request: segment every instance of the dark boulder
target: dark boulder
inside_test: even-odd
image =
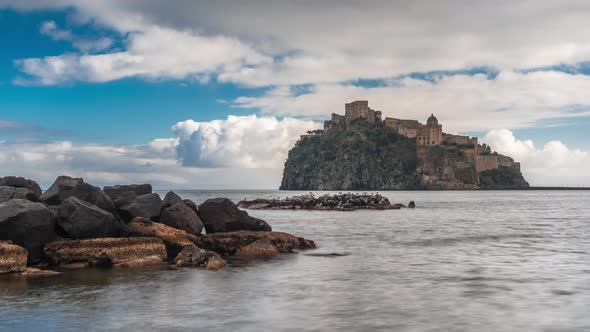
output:
[[[191,234],[196,235],[200,234],[204,226],[201,220],[197,214],[184,203],[181,201],[175,204],[164,209],[162,214],[160,218],[160,222],[171,227],[183,230]]]
[[[83,183],[83,178],[74,178],[67,176],[59,176],[48,190],[46,191],[40,196],[40,200],[48,205],[60,205],[62,201],[69,197],[70,197],[70,192],[76,188],[79,185]]]
[[[209,234],[219,232],[226,232],[242,230],[261,231],[270,231],[272,230],[271,226],[261,219],[250,217],[247,212],[240,210],[237,205],[227,198],[217,198],[213,199],[209,199],[199,206],[199,215],[205,226],[206,232]]]
[[[182,198],[172,191],[169,191],[165,196],[163,200],[163,204],[162,209],[165,209],[179,202],[182,202]]]
[[[207,234],[200,236],[196,244],[200,248],[216,252],[223,255],[239,255],[249,257],[266,257],[274,255],[277,253],[287,253],[296,250],[312,249],[316,248],[314,241],[309,240],[286,233],[278,232],[235,231],[223,233]]]
[[[109,212],[92,205],[75,197],[70,197],[62,202],[59,209],[57,221],[58,226],[70,237],[78,239],[109,237],[116,237],[120,236],[123,226],[122,222],[117,219]]]
[[[38,202],[38,196],[28,189],[24,188],[17,188],[9,186],[0,186],[0,204],[12,199],[25,199],[34,202]]]
[[[24,188],[29,190],[33,193],[39,198],[42,193],[41,189],[38,183],[32,180],[23,178],[23,177],[8,176],[0,179],[0,186],[8,186],[18,188]]]
[[[152,193],[152,188],[151,184],[133,184],[129,185],[125,185],[105,186],[103,189],[106,194],[110,197],[113,202],[121,198],[128,196],[139,196]]]
[[[54,221],[50,212],[46,206],[42,204],[21,199],[13,199],[0,205],[0,240],[8,240],[16,244],[24,247],[29,253],[29,261],[37,261],[42,257],[43,247],[46,243],[53,240],[55,236],[54,231]]]
[[[141,217],[155,220],[159,220],[162,205],[162,201],[160,197],[157,193],[148,194],[137,196],[125,196],[115,201],[115,204],[120,217],[125,221],[128,221],[135,217]]]
[[[113,216],[118,217],[116,208],[113,202],[108,195],[98,187],[94,186],[87,183],[81,183],[69,192],[68,197],[75,197],[81,200],[89,203],[95,206],[112,214]]]
[[[185,199],[181,201],[183,202],[196,213],[198,214],[198,211],[197,206],[192,200],[188,199]]]
[[[410,201],[408,205],[408,208],[415,208],[416,206],[414,201]]]

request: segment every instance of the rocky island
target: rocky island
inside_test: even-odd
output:
[[[381,119],[381,112],[370,108],[367,101],[356,101],[345,105],[345,115],[332,114],[331,120],[325,121],[323,130],[311,131],[304,135],[289,152],[282,179],[280,190],[437,190],[514,189],[530,187],[520,172],[520,164],[509,157],[493,152],[489,146],[478,143],[478,138],[444,133],[436,117],[432,114],[425,124],[412,120],[392,118]]]
[[[340,211],[351,211],[360,209],[379,210],[399,209],[406,206],[399,203],[395,204],[391,204],[388,198],[378,194],[359,194],[353,193],[327,194],[317,197],[311,193],[310,194],[302,195],[280,199],[265,199],[243,200],[238,203],[239,207],[256,210],[322,210],[329,211],[333,210]],[[407,206],[411,208],[415,208],[415,204],[412,200]]]
[[[135,185],[120,185],[100,188],[87,183],[81,178],[59,176],[47,191],[43,192],[35,181],[20,177],[8,176],[0,179],[0,274],[14,276],[54,276],[71,270],[97,266],[104,267],[128,267],[172,264],[179,267],[190,266],[216,270],[224,267],[228,256],[251,257],[268,257],[297,250],[316,248],[313,241],[280,232],[273,232],[271,226],[265,221],[251,216],[227,198],[210,199],[197,206],[194,202],[180,197],[172,191],[167,193],[162,200],[149,184]]]

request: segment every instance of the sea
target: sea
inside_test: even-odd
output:
[[[381,193],[395,203],[416,202],[416,209],[373,211],[249,211],[250,215],[267,220],[276,231],[283,231],[314,240],[318,249],[282,255],[269,259],[248,260],[230,259],[228,267],[217,272],[194,268],[93,269],[69,272],[62,276],[46,279],[0,279],[0,331],[470,331],[590,331],[590,191],[393,191]],[[198,203],[213,197],[227,197],[233,200],[294,196],[302,192],[274,191],[210,191],[184,190],[176,193]]]

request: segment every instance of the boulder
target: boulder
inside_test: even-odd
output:
[[[106,186],[103,188],[105,193],[110,197],[113,202],[123,197],[130,196],[139,196],[152,193],[152,188],[151,184],[133,184],[129,185],[124,185]]]
[[[206,231],[208,234],[220,232],[226,232],[242,230],[261,231],[271,231],[272,229],[265,221],[255,218],[249,216],[247,212],[239,209],[237,205],[227,198],[210,199],[201,204],[198,209],[199,215],[205,226]]]
[[[12,199],[25,199],[33,202],[37,202],[39,200],[38,196],[28,189],[24,188],[17,188],[9,186],[0,186],[0,204]]]
[[[127,196],[117,199],[115,203],[119,215],[124,221],[128,221],[136,217],[141,217],[154,220],[158,220],[160,215],[162,205],[162,201],[160,197],[157,193],[148,194],[137,196]]]
[[[26,271],[27,265],[27,260],[28,254],[25,248],[8,242],[0,241],[0,274],[9,273],[22,272]]]
[[[154,222],[148,219],[139,217],[131,220],[125,227],[123,232],[125,236],[146,237],[155,237],[163,240],[167,250],[169,258],[173,259],[184,247],[192,246],[197,242],[198,238],[182,230],[176,229],[160,223]]]
[[[108,195],[103,191],[99,187],[93,186],[87,183],[81,183],[70,191],[63,199],[64,200],[68,197],[75,197],[81,200],[89,203],[95,206],[112,214],[113,216],[118,217],[116,208],[114,204]]]
[[[415,208],[416,206],[414,201],[410,201],[408,205],[408,208]]]
[[[198,214],[198,211],[197,206],[192,200],[188,199],[185,199],[181,201],[183,202],[196,213]]]
[[[46,244],[45,249],[45,254],[51,263],[55,265],[69,264],[79,262],[87,262],[92,266],[123,266],[127,263],[130,266],[138,266],[138,263],[143,261],[145,265],[150,265],[157,261],[161,263],[165,262],[167,254],[164,243],[159,238],[146,238],[135,237],[131,238],[104,238],[66,241],[57,241]]]
[[[160,222],[171,227],[186,231],[187,232],[194,235],[199,235],[201,232],[204,226],[201,220],[198,215],[183,202],[181,200],[175,204],[169,207],[164,209],[162,214],[160,218]]]
[[[67,176],[59,176],[52,185],[49,189],[40,196],[40,200],[48,205],[60,205],[62,201],[69,197],[72,190],[73,190],[79,185],[83,183],[83,178],[74,178]]]
[[[116,237],[120,236],[124,224],[116,218],[110,213],[89,203],[72,196],[63,201],[58,211],[57,225],[70,237],[80,239],[106,237]]]
[[[43,247],[46,243],[54,239],[54,221],[50,212],[46,206],[40,203],[30,201],[21,199],[13,199],[0,205],[0,240],[8,240],[16,244],[24,247],[29,253],[29,261],[37,261],[42,257]]]
[[[185,267],[189,266],[194,267],[203,267],[209,270],[218,270],[222,268],[226,265],[225,261],[216,253],[209,251],[204,250],[197,247],[193,245],[184,248],[175,258],[175,262],[178,267]]]
[[[162,209],[165,209],[179,202],[182,202],[182,198],[172,191],[169,191],[165,196],[163,200],[163,204]]]
[[[41,196],[42,192],[40,187],[38,183],[32,180],[23,178],[23,177],[8,176],[0,179],[0,186],[8,186],[16,188],[24,188],[30,191],[38,198]]]
[[[313,241],[291,235],[287,233],[277,232],[236,231],[236,232],[217,233],[201,235],[197,242],[197,246],[203,249],[213,251],[223,255],[229,255],[242,254],[251,257],[257,252],[261,253],[266,256],[273,250],[269,248],[269,244],[275,247],[279,253],[286,253],[298,249],[312,249],[316,247]],[[251,244],[253,246],[246,247]]]

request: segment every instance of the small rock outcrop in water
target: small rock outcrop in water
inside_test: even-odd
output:
[[[317,210],[329,210],[350,211],[358,209],[373,209],[377,210],[394,209],[399,209],[404,206],[401,204],[391,204],[389,199],[379,194],[364,194],[346,193],[344,194],[337,194],[333,195],[327,194],[317,197],[311,194],[290,197],[283,199],[265,199],[245,200],[238,203],[240,207],[256,210],[259,209],[294,209]]]
[[[36,277],[53,276],[63,274],[54,270],[67,271],[97,266],[130,267],[169,263],[179,266],[203,267],[210,270],[218,270],[227,264],[220,255],[235,255],[243,257],[269,257],[296,249],[315,248],[314,242],[285,233],[274,233],[265,221],[251,216],[227,198],[210,199],[199,207],[191,200],[183,199],[173,192],[168,192],[163,201],[157,193],[152,193],[151,185],[123,185],[108,187],[104,190],[84,182],[82,178],[60,176],[45,193],[40,193],[34,181],[16,177],[0,178],[5,185],[0,187],[0,272],[16,276]],[[200,234],[206,226],[208,234]],[[33,267],[26,264],[39,264]]]
[[[45,254],[52,264],[57,265],[67,264],[79,262],[87,262],[92,265],[105,266],[127,266],[150,265],[156,263],[160,264],[166,262],[166,249],[164,243],[158,238],[138,238],[103,238],[68,241],[59,241],[48,243],[45,247]]]
[[[207,234],[200,237],[197,243],[198,247],[208,250],[214,251],[221,254],[235,255],[241,249],[260,240],[264,240],[263,244],[269,243],[273,245],[279,253],[287,253],[297,249],[312,249],[316,247],[314,242],[300,237],[296,237],[288,233],[276,232],[237,231],[234,232]],[[251,254],[254,250],[246,250]],[[263,242],[258,242],[261,246]],[[266,256],[267,249],[264,250]]]
[[[178,267],[184,267],[188,266],[197,267],[203,267],[209,270],[218,270],[225,267],[226,263],[218,254],[211,251],[204,250],[197,247],[193,245],[185,247],[175,258],[175,262]]]
[[[249,216],[247,212],[240,210],[237,205],[227,198],[210,199],[201,204],[198,209],[199,215],[205,226],[207,234],[222,232],[228,232],[241,230],[264,231],[270,231],[273,229],[266,222],[260,219]]]
[[[8,242],[0,241],[0,274],[9,273],[22,272],[26,271],[27,265],[27,260],[28,254],[26,250],[22,247],[13,244]]]

